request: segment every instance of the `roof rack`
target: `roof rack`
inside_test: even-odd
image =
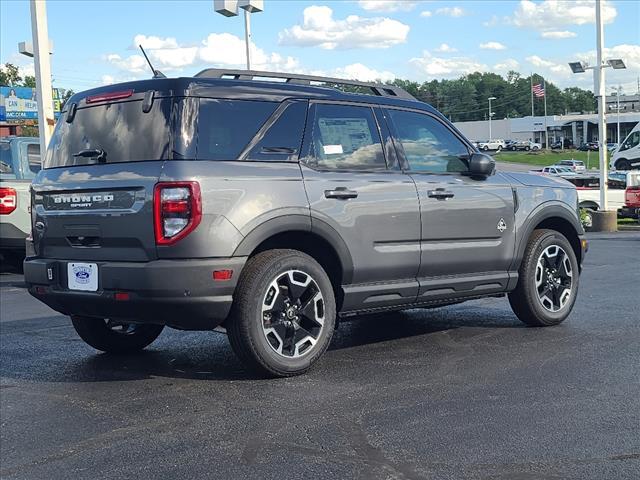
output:
[[[210,68],[201,71],[194,76],[198,78],[230,78],[238,80],[254,80],[254,78],[277,79],[284,79],[286,83],[305,85],[309,85],[313,82],[329,84],[364,87],[370,89],[373,94],[379,96],[416,100],[416,98],[400,87],[389,85],[364,82],[319,76],[250,70],[235,70]]]

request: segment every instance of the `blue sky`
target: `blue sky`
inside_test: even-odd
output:
[[[369,80],[398,77],[421,81],[459,76],[476,70],[502,73],[514,69],[525,75],[534,70],[562,87],[575,85],[591,89],[593,79],[589,74],[571,75],[567,61],[578,59],[595,62],[595,12],[593,0],[557,1],[524,1],[316,0],[264,0],[265,11],[252,16],[254,68],[333,75]],[[147,47],[156,67],[170,76],[190,75],[208,66],[244,68],[243,22],[241,17],[226,18],[213,12],[213,0],[191,1],[152,0],[88,1],[51,0],[47,3],[50,37],[54,43],[52,68],[55,85],[77,91],[103,84],[150,76],[134,44],[137,40]],[[629,67],[626,71],[608,71],[608,85],[622,84],[626,93],[636,93],[640,66],[640,2],[633,0],[604,2],[606,53],[608,57],[622,57]],[[17,42],[31,39],[29,2],[22,0],[1,0],[0,5],[0,63],[11,62],[19,65],[27,75],[34,69],[28,59],[17,54]]]

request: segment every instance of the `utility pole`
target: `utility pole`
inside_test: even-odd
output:
[[[534,117],[534,104],[533,85],[533,73],[531,73],[530,78],[530,85],[531,105],[531,116]]]
[[[50,49],[47,23],[46,4],[45,0],[30,0],[33,47],[36,82],[38,113],[38,120],[41,154],[43,158],[52,134],[52,129],[55,123],[54,116],[52,91],[50,58],[49,53]]]
[[[545,139],[545,150],[549,149],[548,139],[547,118],[547,97],[546,82],[544,78],[543,77],[543,81],[544,103],[544,117]]]
[[[620,105],[619,101],[620,91],[622,90],[622,86],[620,85],[617,87],[612,87],[613,90],[616,91],[616,101],[617,123],[617,140],[618,146],[620,143]]]
[[[488,116],[489,124],[489,136],[488,141],[492,141],[492,125],[491,123],[493,114],[491,106],[491,102],[497,98],[495,97],[490,97],[488,98],[489,106]]]

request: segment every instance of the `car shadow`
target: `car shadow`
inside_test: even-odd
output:
[[[138,380],[156,377],[213,381],[259,381],[265,378],[246,370],[234,354],[225,335],[214,332],[179,332],[166,329],[156,342],[145,350],[134,354],[111,354],[97,353],[78,338],[70,325],[62,321],[48,330],[42,327],[48,320],[32,320],[33,329],[22,333],[16,325],[11,326],[11,336],[18,341],[8,341],[5,335],[0,356],[0,373],[5,380],[13,378],[21,380],[55,382],[104,382]],[[525,328],[511,313],[502,308],[459,306],[368,315],[341,322],[319,368],[315,368],[308,374],[331,375],[332,361],[341,350],[354,349],[349,354],[370,356],[380,354],[370,346],[383,342],[399,342],[405,339],[426,338],[408,346],[416,349],[415,356],[422,355],[430,342],[437,343],[433,336],[440,332],[462,328],[473,329],[482,328],[499,330],[504,329]]]

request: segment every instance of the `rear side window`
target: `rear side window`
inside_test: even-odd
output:
[[[0,175],[4,178],[15,178],[15,175],[13,163],[11,150],[11,146],[9,142],[0,142]]]
[[[224,100],[201,98],[198,119],[198,133],[197,160],[235,160],[267,120],[275,111],[280,103],[256,101]]]
[[[33,174],[37,174],[41,169],[41,165],[40,144],[27,144],[27,158],[29,171]]]
[[[63,117],[58,121],[47,152],[44,168],[93,164],[97,163],[97,157],[77,155],[83,151],[103,151],[105,163],[157,160],[167,159],[169,155],[169,125],[172,99],[160,98],[153,102],[151,110],[145,114],[142,109],[142,101],[116,102],[82,108],[78,108],[72,123],[67,123]]]
[[[381,141],[373,111],[370,107],[360,106],[321,104],[316,104],[312,111],[312,124],[311,139],[308,156],[305,160],[309,166],[322,169],[339,170],[372,170],[387,169]]]

